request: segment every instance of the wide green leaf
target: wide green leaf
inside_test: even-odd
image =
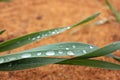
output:
[[[97,47],[92,45],[88,44],[73,42],[67,42],[65,43],[66,42],[62,43],[52,44],[36,48],[35,48],[28,50],[17,53],[5,55],[4,56],[0,56],[0,64],[3,64],[4,63],[13,61],[26,58],[37,57],[47,57],[54,56],[52,57],[63,56],[78,56],[94,51],[98,48]]]
[[[82,21],[81,21],[78,23],[74,25],[65,27],[57,28],[44,31],[32,33],[21,37],[10,40],[2,43],[0,43],[0,52],[1,52],[13,49],[20,47],[33,42],[42,38],[43,38],[54,35],[61,33],[72,28],[84,23],[89,21],[93,19],[99,15],[101,13],[97,13],[87,18]]]
[[[76,43],[75,42],[73,46],[73,43],[60,43],[51,45],[47,45],[49,46],[49,48],[46,46],[41,47],[37,48],[36,48],[30,51],[38,51],[36,50],[39,49],[43,50],[51,48],[49,49],[51,50],[53,48],[59,49],[61,45],[64,48],[60,50],[64,50],[63,51],[67,49],[68,50],[67,52],[71,50],[73,48],[76,50],[80,50],[76,53],[75,51],[74,54],[72,53],[72,56],[74,56],[76,57],[74,57],[69,59],[65,58],[67,59],[62,58],[49,58],[48,55],[40,57],[41,53],[37,56],[32,57],[31,55],[27,55],[28,56],[24,55],[22,58],[15,60],[13,60],[17,57],[13,56],[15,58],[11,59],[12,58],[8,55],[6,55],[7,57],[4,56],[0,58],[1,59],[0,62],[1,60],[0,69],[2,71],[8,71],[6,70],[10,71],[26,69],[32,68],[40,66],[42,66],[50,64],[54,64],[54,63],[58,64],[62,64],[77,65],[86,66],[102,68],[114,70],[120,70],[120,65],[118,64],[116,64],[108,62],[96,60],[92,60],[88,58],[100,57],[98,56],[104,56],[108,55],[117,50],[120,49],[120,42],[117,42],[113,43],[104,47],[100,48],[98,48],[92,45],[80,43]],[[89,52],[88,50],[87,54],[85,51],[82,51],[87,49],[93,49]],[[61,57],[63,54],[67,54],[63,56],[67,56],[68,54],[64,52],[64,53],[61,54]],[[28,53],[26,54],[29,54],[30,50],[25,51],[23,51]],[[10,58],[10,61],[6,62],[3,61],[7,60],[5,61],[9,60]],[[52,55],[50,55],[54,57],[54,56],[56,57],[56,55]],[[65,44],[69,45],[70,46],[63,45]],[[21,53],[16,53],[19,54],[23,54]],[[17,55],[15,54],[10,54],[13,55]],[[74,45],[76,44],[76,48]],[[60,53],[56,53],[54,54],[58,54]],[[83,52],[80,54],[78,53]],[[89,47],[92,46],[91,48]],[[69,53],[70,54],[71,56],[71,53]],[[77,58],[76,56],[75,55],[77,55]],[[78,45],[80,46],[77,46]],[[83,46],[85,47],[82,47]],[[50,53],[51,54],[51,51]],[[52,53],[53,54],[53,51]]]

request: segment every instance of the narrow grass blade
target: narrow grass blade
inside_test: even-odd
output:
[[[111,44],[101,48],[89,53],[76,57],[76,59],[82,59],[91,58],[103,56],[108,55],[111,53],[115,52],[115,51],[120,49],[120,42],[118,41],[119,42],[115,42]]]
[[[44,38],[46,37],[55,35],[61,33],[74,27],[80,25],[89,21],[93,19],[99,15],[101,13],[99,13],[92,15],[92,16],[87,18],[84,20],[79,22],[78,24],[66,27],[59,28],[47,30],[45,31],[37,32],[30,34],[17,38],[11,40],[1,43],[0,44],[0,52],[1,52],[13,49],[20,47],[33,42],[39,39]]]
[[[8,63],[0,64],[0,71],[11,71],[20,70],[33,68],[43,66],[50,64],[56,63],[62,61],[66,59],[56,58],[50,58],[40,57],[42,58],[36,57],[38,58],[31,58],[23,59],[15,61],[13,61]]]
[[[96,13],[93,15],[87,18],[76,24],[72,25],[72,27],[75,27],[82,24],[94,19],[95,18],[101,14],[99,13],[100,12]]]
[[[69,65],[73,65],[86,66],[100,68],[108,69],[113,70],[120,70],[120,65],[118,64],[116,64],[109,62],[97,60],[86,59],[74,60],[67,59],[61,58],[49,58],[43,57],[39,58],[37,57],[35,58],[31,58],[23,59],[15,61],[10,62],[8,63],[0,64],[0,71],[11,71],[20,70],[34,68],[47,65],[50,64],[56,64]]]
[[[93,67],[100,68],[101,68],[113,70],[120,70],[120,65],[118,64],[116,64],[109,62],[97,60],[87,59],[81,59],[79,60],[67,60],[56,63],[59,64],[74,65],[85,66]]]
[[[18,56],[22,58],[15,60],[13,60],[17,57],[15,56],[9,57],[9,55],[6,56],[8,56],[7,58],[1,57],[0,60],[1,64],[0,65],[0,70],[3,71],[7,71],[20,70],[32,68],[40,66],[42,66],[50,64],[55,64],[53,63],[60,64],[64,64],[75,65],[86,66],[95,67],[108,69],[115,70],[120,70],[120,65],[118,64],[116,64],[108,62],[96,60],[87,59],[90,58],[102,56],[104,56],[108,55],[117,50],[120,48],[120,42],[116,42],[114,43],[113,43],[109,45],[102,48],[98,49],[95,47],[96,49],[91,52],[90,52],[83,54],[82,52],[82,55],[78,55],[78,57],[70,58],[72,59],[56,58],[50,58],[46,55],[45,57],[38,57],[36,56],[34,57],[30,55],[24,55],[24,57]],[[57,47],[56,48],[56,49],[60,48],[55,46],[57,46],[62,44],[63,49],[64,48],[72,46],[73,45],[66,46],[65,44],[64,46],[62,42],[61,44],[53,45],[44,46],[40,48],[35,48],[35,50],[32,50],[33,52],[37,50],[38,49],[45,50],[43,49],[47,49],[51,48],[50,49]],[[80,46],[84,46],[88,48],[88,45],[82,45]],[[83,47],[78,47],[78,46],[74,49],[81,48]],[[29,52],[30,50],[26,51],[23,52]],[[17,54],[13,54],[11,55],[15,55]],[[8,62],[4,62],[6,61],[8,60]],[[78,54],[80,52],[79,50]],[[82,50],[84,50],[83,48]],[[11,59],[12,57],[12,61]],[[89,47],[90,49],[90,46]]]
[[[10,2],[12,0],[0,0],[0,2]]]
[[[62,43],[52,44],[36,48],[35,48],[28,50],[17,53],[5,55],[4,56],[0,56],[0,64],[3,64],[4,63],[13,61],[26,58],[37,57],[48,57],[53,56],[51,57],[64,56],[75,56],[73,57],[78,56],[85,54],[96,50],[97,48],[98,47],[88,44],[73,42],[68,42],[64,43],[66,42]]]
[[[6,30],[0,30],[0,35],[4,33]]]
[[[113,13],[117,21],[120,22],[120,14],[116,9],[110,2],[109,0],[106,0],[106,3],[110,9]]]

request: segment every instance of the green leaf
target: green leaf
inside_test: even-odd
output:
[[[35,48],[28,50],[17,53],[5,55],[4,56],[0,56],[0,64],[3,64],[4,63],[13,61],[26,58],[37,57],[47,57],[54,56],[52,57],[63,56],[78,56],[88,53],[86,52],[91,52],[96,50],[97,48],[98,47],[88,44],[73,42],[65,42],[67,43],[63,42],[65,43],[60,43],[48,45],[36,48]]]
[[[110,9],[113,13],[117,21],[120,22],[120,14],[116,9],[110,2],[109,0],[106,0],[106,3]]]
[[[76,57],[75,59],[82,59],[91,58],[103,56],[108,55],[111,53],[115,52],[115,51],[120,49],[120,42],[118,41],[119,42],[115,42],[111,44],[101,48],[89,53]]]
[[[40,57],[42,58],[37,57],[35,58],[30,58],[18,60],[17,61],[13,61],[8,63],[0,64],[0,71],[11,71],[20,70],[32,68],[43,66],[50,64],[51,64],[61,61],[65,60],[66,59],[56,58],[50,58]]]
[[[8,71],[21,70],[25,69],[34,68],[40,66],[42,66],[50,64],[55,64],[53,63],[60,64],[64,64],[75,65],[86,66],[102,68],[114,70],[120,70],[120,65],[118,64],[116,64],[108,62],[96,60],[92,60],[88,58],[92,58],[96,57],[109,55],[113,52],[119,49],[120,49],[120,42],[116,42],[114,43],[113,43],[104,47],[100,48],[98,48],[94,46],[92,45],[80,43],[61,43],[50,45],[45,46],[33,49],[25,51],[23,51],[28,53],[26,54],[30,54],[29,52],[35,51],[39,51],[40,48],[41,51],[46,49],[46,50],[50,49],[49,50],[53,49],[53,50],[57,49],[61,49],[63,51],[67,49],[68,51],[73,49],[74,48],[73,50],[80,50],[74,55],[76,55],[78,56],[70,59],[60,58],[49,58],[48,55],[44,56],[38,56],[38,55],[33,57],[33,55],[26,55],[28,56],[24,55],[22,58],[21,55],[17,57],[16,58],[16,54],[6,55],[8,57],[2,56],[0,58],[0,70],[3,71]],[[83,50],[86,50],[87,48],[88,52],[89,53],[84,52]],[[90,52],[89,50],[91,45],[92,47],[92,49]],[[50,56],[56,57],[56,55],[52,55]],[[77,46],[75,47],[73,47],[73,46],[73,44]],[[62,54],[60,55],[62,56],[64,54],[66,54],[64,53]],[[17,54],[21,54],[23,53],[19,53]],[[68,56],[66,55],[68,54],[64,55],[64,56]],[[79,52],[83,51],[82,53]],[[17,60],[14,59],[18,58],[17,59]],[[57,54],[59,53],[54,53]],[[36,54],[35,52],[34,54]],[[63,47],[60,47],[61,46]],[[94,47],[94,50],[93,48]]]
[[[2,43],[0,43],[0,52],[1,52],[13,49],[20,47],[33,42],[42,38],[43,38],[54,35],[61,33],[72,28],[82,24],[91,20],[98,16],[100,13],[97,13],[93,15],[80,22],[75,25],[65,27],[52,29],[44,31],[32,33],[21,37],[10,40]]]
[[[11,2],[11,0],[0,0],[0,2]]]
[[[4,33],[6,30],[2,29],[4,30],[0,30],[0,35]]]
[[[75,59],[71,60],[67,60],[56,63],[58,64],[62,64],[69,65],[73,65],[86,66],[92,67],[101,68],[113,70],[120,70],[120,65],[118,64],[116,64],[109,62],[97,60],[87,59],[73,60]]]

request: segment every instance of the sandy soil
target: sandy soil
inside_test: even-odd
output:
[[[104,0],[15,0],[11,3],[0,3],[0,29],[6,29],[7,31],[1,36],[0,37],[0,41],[9,40],[25,34],[32,33],[32,32],[45,30],[61,26],[65,26],[73,24],[97,12],[101,12],[102,14],[97,18],[93,21],[98,20],[109,18],[113,18],[113,16],[111,12],[105,4]],[[47,65],[49,66],[45,66],[33,69],[25,70],[21,71],[7,72],[0,72],[0,80],[120,80],[120,71],[107,70],[103,69],[94,68],[77,66],[59,65]],[[93,44],[98,46],[101,47],[112,42],[120,40],[120,36],[119,32],[120,28],[120,24],[113,19],[107,23],[103,25],[95,26],[90,26],[86,28],[83,26],[81,26],[58,35],[44,39],[41,40],[26,46],[19,48],[15,50],[5,52],[0,54],[1,55],[8,54],[28,49],[39,46],[60,42],[66,42],[70,41],[75,42],[83,42]],[[111,0],[111,1],[115,6],[119,11],[120,9],[120,5],[119,7],[120,1],[118,0]],[[114,60],[106,58],[107,57],[103,57],[100,59],[105,60],[111,61],[113,62]],[[72,32],[79,29],[80,30],[73,34],[70,33]],[[120,51],[116,53],[119,55]]]

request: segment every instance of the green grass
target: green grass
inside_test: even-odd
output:
[[[89,44],[84,43],[72,42],[62,42],[60,43],[53,44],[42,46],[28,50],[27,50],[21,52],[13,53],[1,56],[0,57],[0,71],[11,71],[28,69],[38,67],[47,65],[52,64],[70,65],[86,66],[93,67],[108,69],[115,70],[120,70],[120,65],[114,63],[103,61],[93,59],[97,57],[106,56],[112,58],[118,61],[120,61],[120,59],[118,56],[114,56],[112,53],[120,49],[120,42],[116,42],[106,46],[99,48],[97,46]],[[70,29],[74,28],[87,22],[90,21],[98,16],[101,13],[97,13],[85,19],[84,20],[70,26],[62,27],[48,30],[44,31],[37,32],[25,35],[17,38],[0,43],[0,52],[2,52],[15,49],[31,43],[40,39],[58,34]],[[66,56],[74,56],[71,58],[57,58],[60,57],[64,57]],[[0,30],[1,35],[4,31],[5,30]]]
[[[114,15],[117,21],[120,22],[120,14],[117,10],[111,3],[109,0],[106,0],[106,3]]]

